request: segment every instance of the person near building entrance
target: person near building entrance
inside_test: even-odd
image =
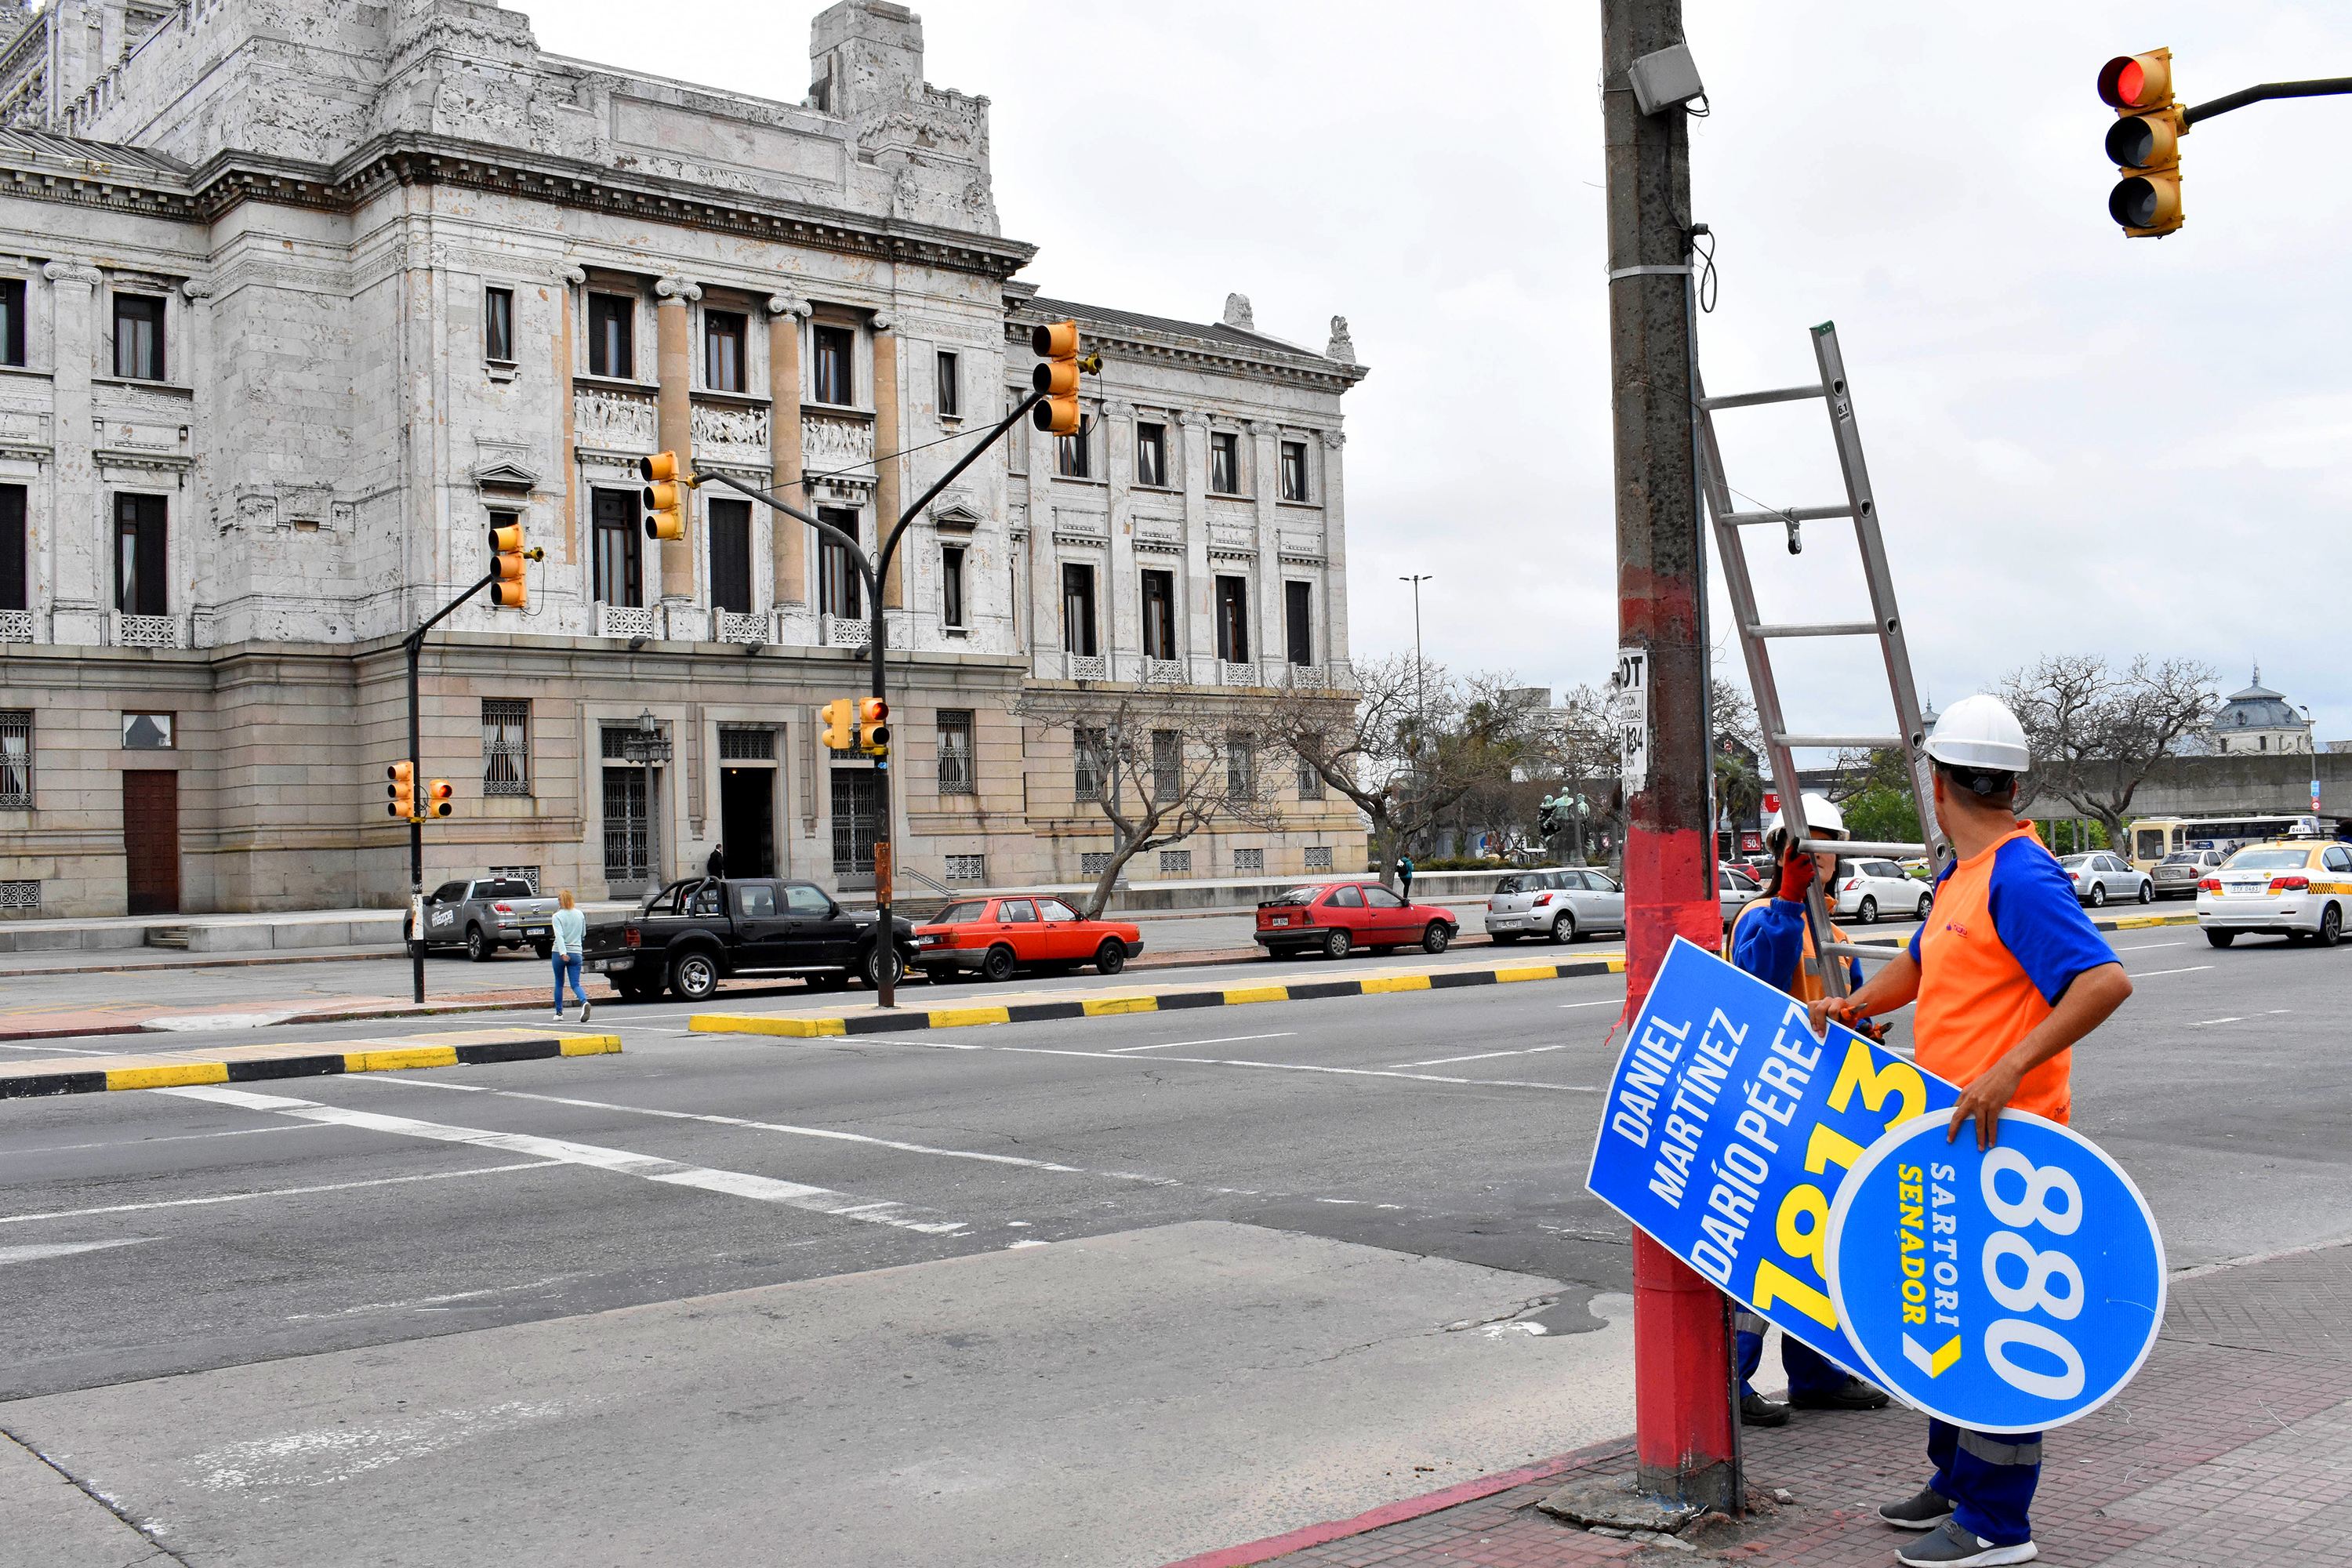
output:
[[[588,1022],[593,1010],[582,986],[585,916],[575,908],[574,893],[567,888],[557,894],[559,907],[551,919],[551,957],[554,971],[553,1021],[563,1022],[563,997],[567,977],[573,995],[579,1003],[579,1022]]]
[[[2071,1048],[2115,1012],[2134,990],[2112,950],[2084,912],[2063,869],[2013,810],[2019,779],[2031,757],[2016,717],[1994,697],[1979,695],[1953,705],[1923,748],[1933,761],[1933,807],[1957,857],[1939,877],[1932,913],[1903,953],[1842,1005],[1827,997],[1810,1004],[1816,1029],[1831,1016],[1881,1015],[1916,1000],[1915,1061],[1962,1089],[1948,1135],[1956,1138],[1971,1121],[1980,1150],[1994,1145],[2000,1110],[2010,1107],[2066,1123],[2071,1114]],[[1907,1568],[1982,1568],[2031,1562],[2038,1556],[2029,1516],[2042,1458],[2042,1433],[1987,1435],[1931,1420],[1927,1447],[1932,1475],[1920,1493],[1878,1510],[1895,1528],[1929,1532],[1897,1554]]]
[[[1397,862],[1397,868],[1401,882],[1401,896],[1410,903],[1414,868],[1413,863],[1409,856],[1401,856]]]
[[[1820,963],[1805,911],[1806,889],[1818,880],[1825,893],[1835,875],[1835,857],[1817,857],[1794,849],[1779,813],[1769,819],[1765,845],[1775,862],[1761,896],[1740,910],[1727,938],[1726,955],[1738,968],[1808,1004],[1824,994]],[[1750,1381],[1759,1368],[1768,1321],[1759,1314],[1735,1308],[1736,1353],[1740,1380],[1739,1418],[1744,1425],[1776,1428],[1789,1422],[1790,1407],[1830,1410],[1874,1410],[1887,1405],[1891,1396],[1793,1337],[1782,1335],[1781,1363],[1788,1378],[1789,1402],[1776,1402],[1755,1391]],[[1841,812],[1824,797],[1808,794],[1802,801],[1806,829],[1814,839],[1847,837]],[[1863,979],[1858,961],[1850,960],[1850,989],[1859,989]],[[1845,942],[1845,932],[1832,925],[1831,940]]]
[[[715,846],[707,861],[706,875],[715,878],[722,878],[727,874],[723,842]]]

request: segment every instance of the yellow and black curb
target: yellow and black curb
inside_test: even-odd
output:
[[[736,1013],[695,1014],[688,1018],[688,1028],[700,1033],[749,1033],[805,1038],[1042,1021],[1449,989],[1622,973],[1626,966],[1622,956],[1549,964],[1511,964],[1367,976],[1361,979],[1302,982],[1198,990],[1118,990],[1063,1000],[975,1006],[802,1015]]]
[[[213,1049],[0,1064],[0,1099],[45,1097],[119,1090],[261,1081],[338,1074],[491,1064],[620,1052],[623,1045],[617,1035],[557,1034],[515,1029],[488,1029],[339,1043],[339,1050],[321,1050],[318,1045],[257,1045]]]

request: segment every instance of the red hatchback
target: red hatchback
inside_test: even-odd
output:
[[[1375,880],[1303,885],[1258,905],[1255,941],[1275,957],[1316,949],[1335,959],[1345,958],[1357,946],[1382,952],[1416,942],[1430,953],[1444,952],[1459,930],[1455,917],[1444,908],[1410,903]]]
[[[957,972],[975,970],[990,983],[1009,979],[1017,966],[1049,971],[1091,962],[1100,973],[1115,974],[1143,948],[1139,928],[1132,923],[1083,919],[1070,905],[1056,898],[1034,895],[970,900],[951,905],[931,921],[916,927],[918,951],[912,963],[932,979],[940,979]]]

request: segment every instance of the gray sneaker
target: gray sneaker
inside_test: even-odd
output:
[[[578,1021],[583,1024],[588,1023],[593,1013],[593,1003],[583,997],[580,1004]]]
[[[1900,1529],[1917,1531],[1932,1531],[1953,1518],[1954,1503],[1929,1488],[1926,1488],[1911,1499],[1882,1506],[1877,1511],[1883,1521]]]
[[[1996,1545],[1960,1527],[1956,1521],[1947,1521],[1942,1526],[1898,1553],[1897,1561],[1908,1568],[1997,1568],[2000,1565],[2027,1563],[2038,1558],[2038,1546],[2032,1541],[2007,1546]]]

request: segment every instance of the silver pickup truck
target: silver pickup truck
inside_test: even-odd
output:
[[[551,952],[551,918],[558,906],[555,899],[534,896],[528,883],[514,878],[488,878],[447,882],[429,892],[424,900],[425,948],[462,945],[472,961],[488,962],[502,949],[529,945],[543,959]]]

